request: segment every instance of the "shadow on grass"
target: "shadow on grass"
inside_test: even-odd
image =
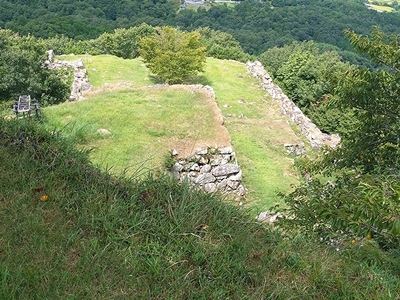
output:
[[[211,81],[204,75],[191,75],[187,76],[179,83],[187,85],[193,84],[210,85],[211,87],[212,81]],[[162,80],[161,77],[160,77],[156,75],[149,75],[149,77],[152,85],[153,84],[165,84],[165,81]]]
[[[204,75],[195,75],[191,76],[188,76],[184,81],[185,84],[196,84],[207,85],[211,86],[212,82],[211,80]]]
[[[149,76],[150,82],[153,84],[164,84],[165,82],[157,75],[152,74],[150,75]]]

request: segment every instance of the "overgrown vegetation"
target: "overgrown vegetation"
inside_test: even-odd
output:
[[[337,51],[323,48],[319,45],[312,42],[308,42],[298,43],[296,42],[280,48],[275,47],[261,54],[259,58],[271,76],[297,106],[323,131],[331,134],[338,133],[343,137],[347,136],[353,129],[357,127],[357,122],[352,108],[339,108],[331,103],[329,100],[337,85],[337,75],[357,66],[344,63]],[[373,64],[364,62],[366,65],[370,66]]]
[[[151,175],[143,179],[118,177],[101,172],[90,163],[87,151],[77,151],[74,143],[64,139],[60,133],[51,133],[44,127],[28,119],[7,121],[0,119],[0,218],[3,224],[0,228],[0,295],[2,299],[63,299],[67,298],[104,299],[112,298],[175,299],[215,299],[220,297],[234,299],[285,299],[289,298],[310,299],[396,299],[400,294],[400,285],[392,262],[369,241],[352,244],[348,243],[332,246],[320,245],[301,237],[292,238],[255,221],[246,211],[228,203],[218,196],[195,191],[185,184],[179,185],[163,175],[155,180]]]
[[[3,0],[0,15],[0,28],[6,28],[25,36],[29,34],[42,38],[61,36],[73,39],[75,42],[95,39],[105,32],[111,33],[117,28],[130,28],[146,23],[152,26],[169,26],[178,27],[182,30],[192,31],[202,27],[209,27],[214,30],[219,30],[230,34],[238,41],[245,52],[254,55],[258,55],[274,47],[289,44],[293,41],[305,41],[314,40],[315,42],[334,45],[343,50],[351,50],[351,46],[342,33],[344,29],[354,30],[364,34],[368,34],[373,25],[379,25],[386,33],[395,33],[400,24],[398,13],[379,13],[366,7],[362,1],[336,0],[295,1],[291,0],[268,1],[246,0],[239,4],[232,6],[225,3],[213,3],[209,9],[201,8],[196,10],[188,9],[179,9],[180,1],[130,0],[119,2],[108,0],[83,2],[78,0],[62,1],[45,1],[33,0],[27,5],[26,1],[14,0]],[[375,0],[380,5],[385,0]]]
[[[351,69],[342,75],[336,90],[334,104],[339,107],[354,109],[359,126],[343,139],[341,147],[335,150],[330,150],[318,161],[303,165],[303,171],[311,174],[312,180],[297,188],[294,193],[286,197],[290,214],[294,218],[289,222],[300,226],[305,232],[318,231],[324,235],[337,236],[344,238],[361,237],[374,238],[384,248],[394,249],[398,250],[400,245],[400,179],[399,175],[400,143],[400,124],[397,112],[400,111],[398,96],[400,92],[398,40],[396,36],[388,36],[376,27],[369,38],[347,30],[346,34],[356,49],[369,55],[373,61],[384,66],[384,70],[378,71]],[[328,183],[326,177],[331,177]]]
[[[33,98],[37,98],[42,105],[58,103],[68,98],[72,81],[72,76],[70,72],[57,71],[51,70],[45,67],[46,55],[47,48],[43,42],[31,36],[19,36],[8,30],[0,30],[0,102],[16,100],[20,94],[29,94]]]

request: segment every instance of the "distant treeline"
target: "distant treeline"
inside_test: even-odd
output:
[[[331,44],[343,50],[351,50],[351,46],[343,34],[343,29],[350,29],[362,34],[369,34],[373,25],[377,25],[387,33],[398,33],[400,29],[400,15],[396,13],[380,13],[366,8],[362,1],[358,0],[275,0],[271,1],[247,0],[233,7],[218,4],[207,10],[201,7],[197,11],[188,9],[179,9],[180,1],[154,0],[127,0],[121,1],[99,0],[0,0],[0,28],[10,29],[22,35],[31,34],[38,37],[45,38],[61,35],[77,40],[95,39],[105,32],[111,32],[117,28],[128,28],[144,23],[154,26],[167,25],[190,31],[202,27],[208,27],[229,33],[236,39],[247,53],[258,55],[275,46],[282,46],[293,41],[301,41],[312,40],[319,43]]]

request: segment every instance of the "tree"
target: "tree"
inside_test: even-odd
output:
[[[296,52],[300,52],[309,51],[313,49],[313,42],[304,42],[300,43],[295,41],[290,44],[285,45],[282,47],[274,47],[261,54],[258,59],[263,65],[271,76],[274,78],[277,76],[277,72],[288,60],[291,55]]]
[[[139,53],[148,67],[153,73],[158,75],[164,81],[168,83],[177,83],[182,82],[185,77],[189,75],[194,75],[198,72],[201,72],[206,59],[206,48],[199,45],[200,34],[197,32],[191,32],[187,33],[171,27],[166,26],[158,29],[157,35],[142,38],[139,49]]]
[[[0,101],[16,100],[20,94],[29,94],[40,101],[41,105],[57,103],[63,101],[68,98],[69,88],[70,83],[64,82],[61,78],[57,76],[56,71],[50,70],[45,66],[44,61],[47,59],[45,43],[31,36],[21,37],[6,30],[0,30],[0,38],[1,42],[0,51]]]
[[[324,132],[346,134],[354,126],[354,122],[351,109],[337,109],[330,101],[330,96],[336,83],[331,77],[337,72],[347,70],[349,65],[341,61],[340,57],[336,51],[324,51],[320,49],[320,45],[310,42],[305,42],[301,43],[295,42],[280,48],[273,48],[263,53],[259,58],[264,65],[278,84],[284,91],[309,118]]]
[[[345,31],[345,34],[349,39],[355,49],[369,55],[372,61],[382,66],[382,71],[371,71],[367,69],[351,69],[341,79],[337,88],[338,104],[344,107],[352,107],[356,110],[358,118],[361,123],[358,132],[354,132],[346,143],[347,154],[343,164],[354,167],[356,163],[364,170],[369,172],[378,170],[400,170],[400,103],[399,99],[400,91],[400,53],[397,35],[388,36],[375,27],[370,38],[358,35],[351,31]],[[362,155],[363,159],[359,160]]]
[[[383,69],[379,71],[373,71],[366,69],[351,69],[340,76],[335,94],[337,108],[351,108],[355,113],[359,126],[342,139],[341,147],[335,150],[331,150],[320,160],[301,164],[302,172],[311,174],[312,181],[305,182],[292,193],[284,197],[289,207],[287,213],[295,218],[286,221],[292,226],[297,225],[309,232],[317,231],[325,236],[336,235],[353,238],[375,239],[383,248],[400,248],[400,120],[399,116],[400,106],[400,55],[397,36],[388,36],[376,27],[369,38],[350,31],[344,32],[355,49],[370,56],[372,61],[381,65]],[[326,177],[331,179],[328,183]]]

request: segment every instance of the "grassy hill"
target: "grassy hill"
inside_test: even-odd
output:
[[[383,253],[372,240],[319,244],[298,232],[286,231],[255,221],[254,212],[250,207],[271,203],[277,189],[287,190],[291,181],[296,183],[296,175],[291,168],[292,162],[282,147],[283,142],[301,139],[280,115],[275,103],[259,88],[256,80],[248,75],[244,65],[236,62],[208,59],[204,74],[191,80],[214,87],[218,108],[207,95],[184,86],[148,86],[157,83],[138,60],[126,61],[109,56],[84,57],[94,91],[85,94],[86,100],[49,107],[43,110],[44,123],[30,119],[0,118],[0,299],[329,299],[398,299],[400,295],[399,267],[395,262],[396,253]],[[155,170],[163,161],[163,151],[176,144],[187,151],[202,143],[221,142],[222,130],[213,131],[216,127],[223,128],[215,112],[225,115],[225,124],[242,166],[251,204],[240,208],[217,194],[207,194],[183,184],[179,185],[160,172],[156,178],[146,173],[150,169]],[[97,133],[100,128],[110,130],[110,136]],[[205,116],[216,122],[203,122]]]
[[[114,174],[125,171],[130,175],[160,167],[171,149],[176,149],[182,154],[188,155],[200,147],[211,145],[225,146],[230,140],[237,153],[237,157],[244,173],[244,183],[248,190],[247,202],[257,209],[266,209],[280,200],[276,195],[277,191],[289,191],[291,184],[297,183],[297,174],[293,167],[293,158],[286,154],[283,143],[300,142],[302,138],[289,126],[285,117],[281,116],[279,106],[259,86],[259,82],[248,73],[244,64],[238,62],[208,58],[204,72],[190,82],[213,86],[218,106],[208,95],[184,86],[162,87],[153,85],[158,83],[157,78],[152,77],[139,59],[124,60],[111,56],[81,56],[87,68],[90,81],[95,90],[85,94],[86,100],[49,107],[44,110],[47,125],[51,129],[60,130],[74,139],[79,145],[92,149],[91,158],[93,162],[111,170]],[[108,130],[111,134],[105,135],[98,133],[99,128]],[[219,118],[222,113],[225,120],[223,128]],[[76,59],[80,56],[68,57],[61,59]]]
[[[84,151],[77,151],[74,142],[51,132],[41,124],[31,120],[7,120],[0,118],[0,299],[292,299],[398,299],[400,295],[398,273],[387,255],[377,250],[373,241],[360,241],[356,243],[318,244],[292,232],[283,233],[267,225],[256,222],[246,209],[236,207],[217,196],[194,191],[185,185],[178,185],[167,177],[119,178],[100,171],[89,162],[89,154]]]

